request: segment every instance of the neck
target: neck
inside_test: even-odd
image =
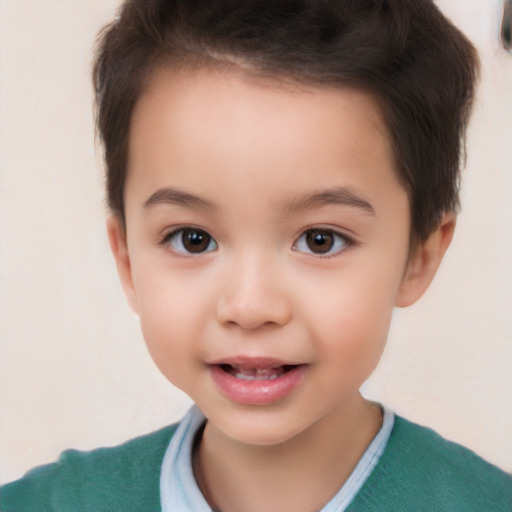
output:
[[[321,509],[336,493],[346,481],[382,425],[382,417],[380,408],[359,396],[355,403],[333,411],[303,432],[289,440],[275,445],[249,445],[230,438],[207,422],[195,459],[194,469],[199,487],[212,508],[224,512],[255,512],[268,511],[291,512],[309,512]]]

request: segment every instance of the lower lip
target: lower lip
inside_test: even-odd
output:
[[[218,365],[211,366],[211,374],[213,380],[224,396],[237,403],[255,405],[262,405],[276,402],[285,398],[303,381],[307,366],[305,365],[300,365],[288,371],[282,375],[272,380],[245,380],[236,378],[235,376],[225,371]]]

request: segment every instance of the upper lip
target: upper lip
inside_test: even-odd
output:
[[[292,362],[270,357],[252,357],[240,355],[241,356],[236,356],[216,359],[209,363],[211,365],[228,365],[239,368],[252,369],[261,369],[276,368],[284,366],[296,366],[302,363]]]

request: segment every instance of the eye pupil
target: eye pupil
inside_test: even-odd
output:
[[[313,230],[308,232],[306,236],[306,241],[308,246],[311,251],[316,253],[323,254],[329,252],[332,248],[334,244],[334,239],[333,234],[327,231],[317,230]]]
[[[193,253],[197,253],[204,252],[208,247],[210,243],[211,238],[206,232],[198,230],[184,229],[182,236],[182,241],[183,245],[187,251]]]

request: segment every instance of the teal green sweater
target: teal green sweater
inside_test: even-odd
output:
[[[351,512],[512,512],[512,476],[491,465],[467,449],[445,440],[431,430],[414,424],[397,416],[389,442],[377,466],[347,510]],[[102,512],[156,512],[160,510],[159,476],[163,455],[177,426],[171,426],[149,435],[132,440],[118,447],[99,449],[89,453],[65,451],[58,462],[32,470],[24,478],[0,488],[0,512]]]

